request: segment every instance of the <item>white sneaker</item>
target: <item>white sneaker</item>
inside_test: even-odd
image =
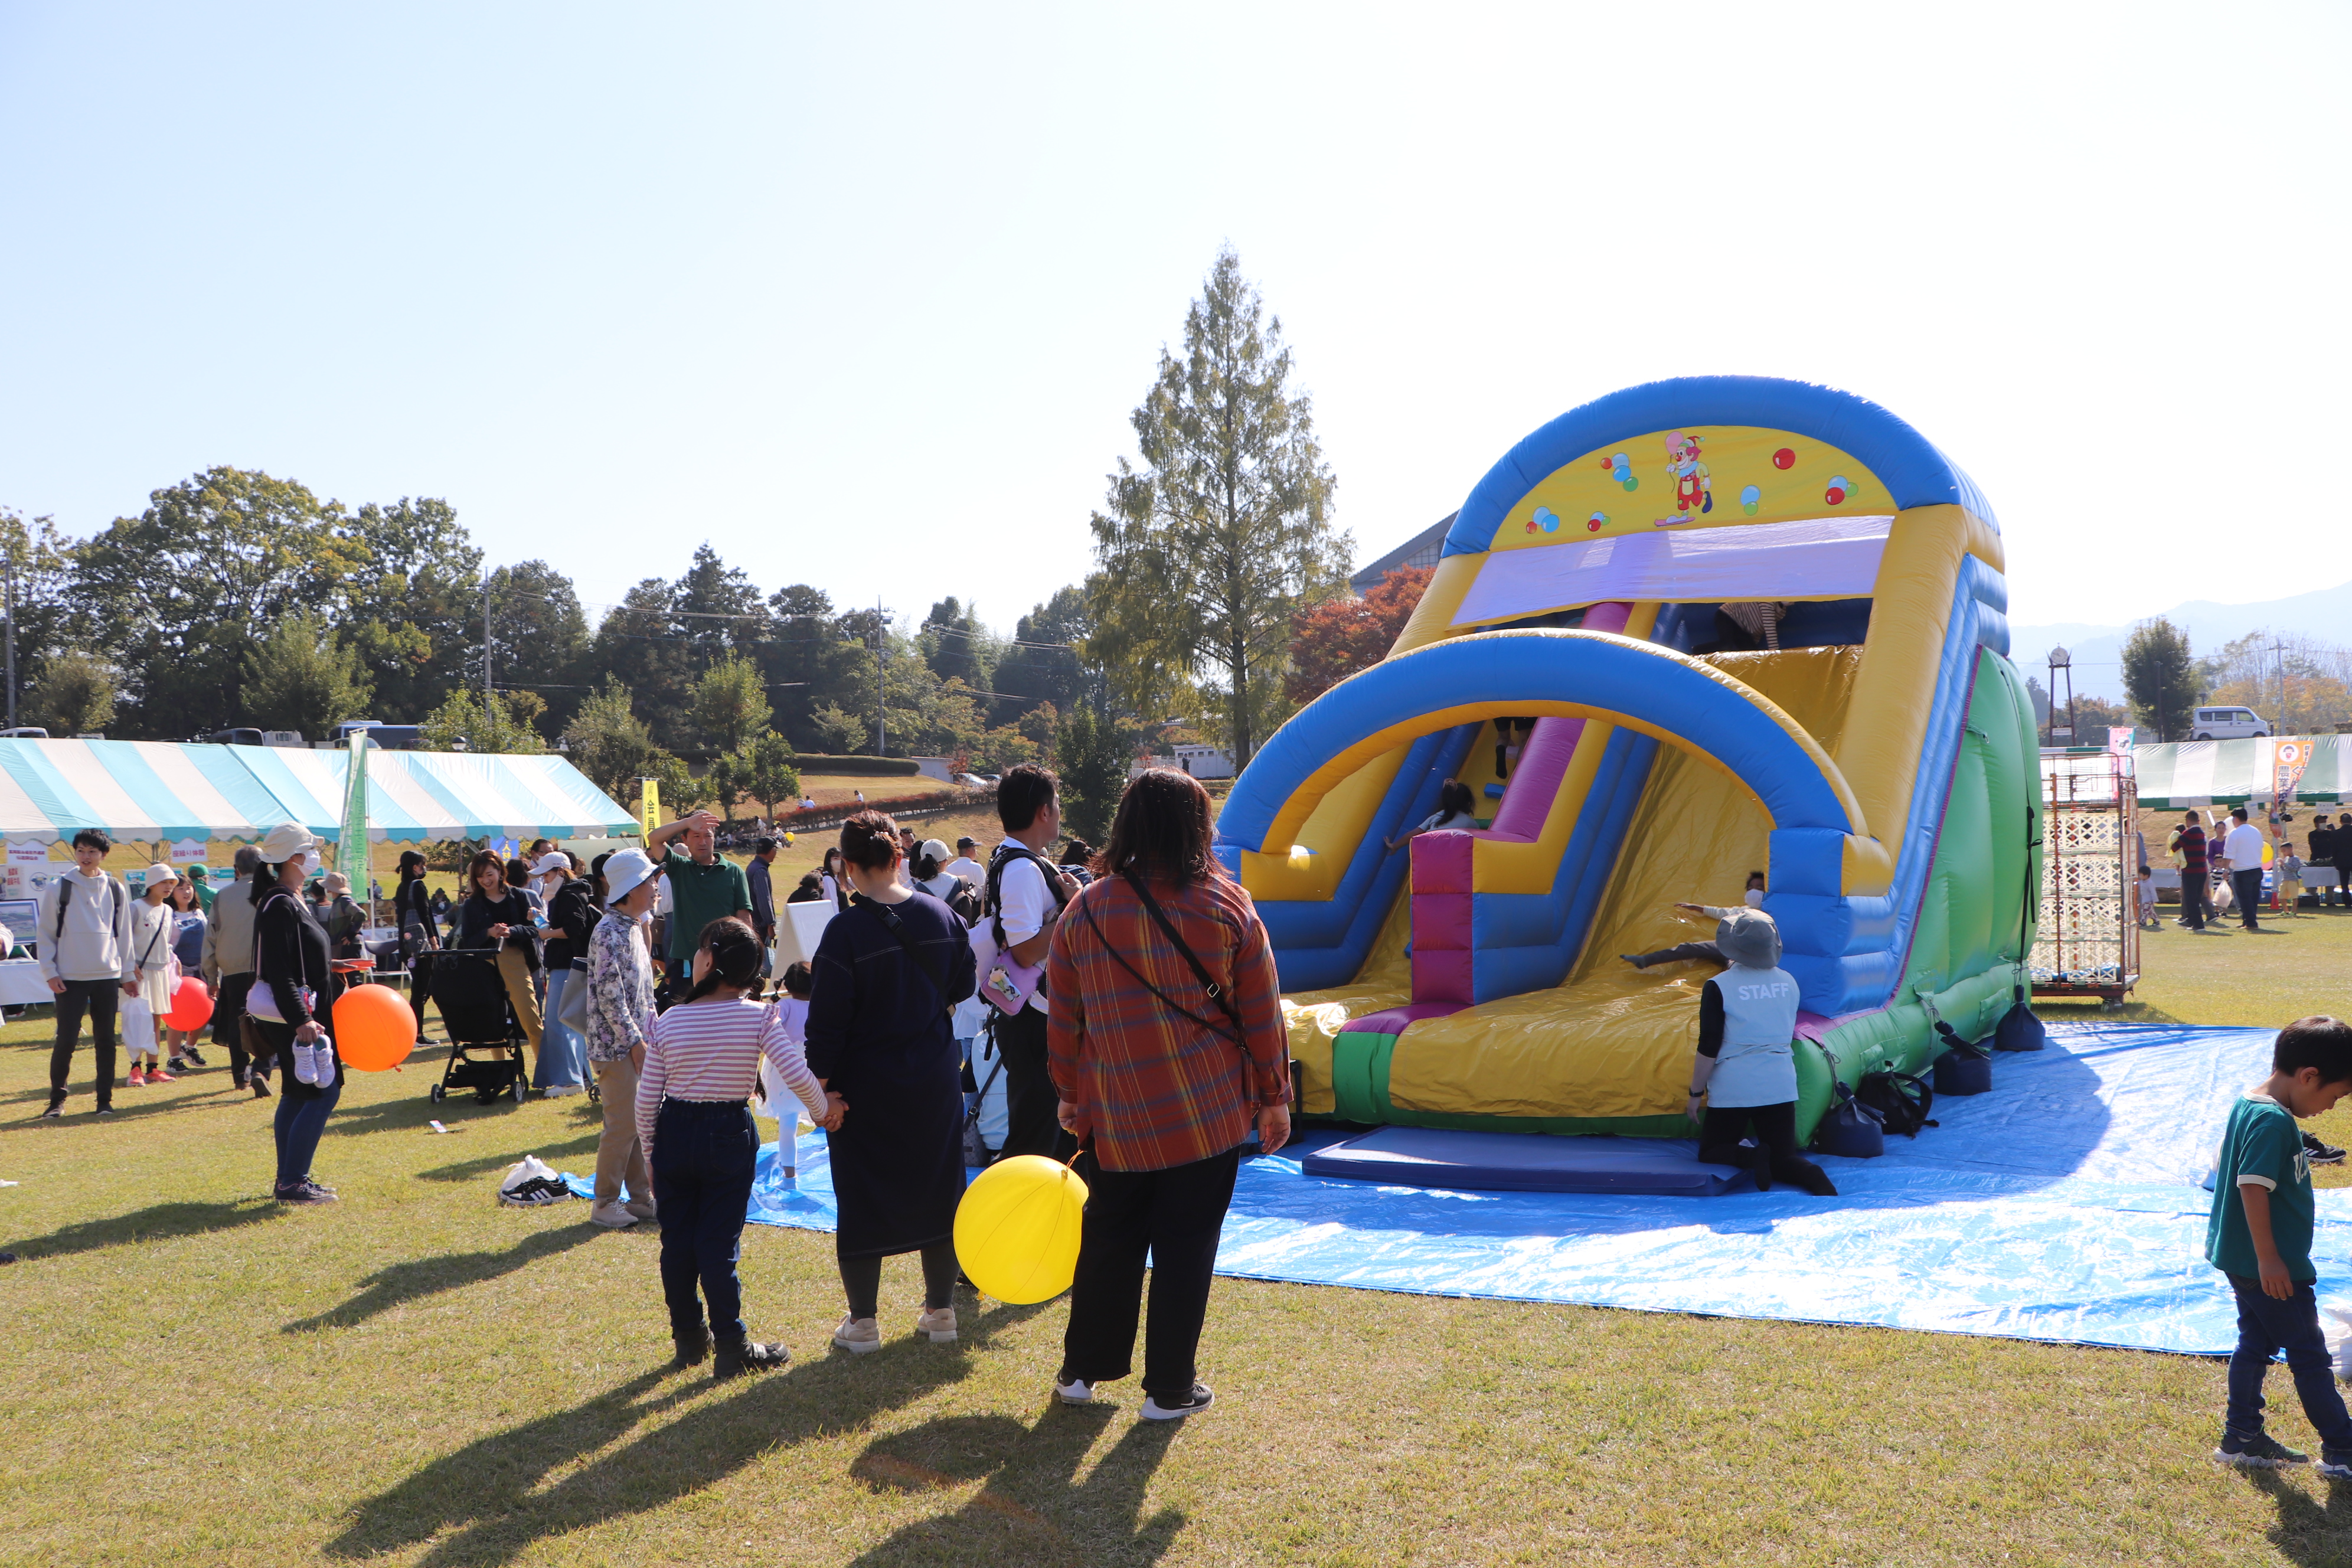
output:
[[[293,1072],[296,1081],[311,1086],[315,1081],[315,1071],[313,1047],[306,1042],[297,1041],[292,1045]]]
[[[919,1335],[926,1335],[933,1344],[954,1343],[959,1337],[955,1310],[950,1306],[934,1310],[926,1310],[917,1320],[916,1331]]]
[[[1055,1394],[1061,1404],[1071,1405],[1080,1405],[1091,1403],[1093,1399],[1092,1384],[1083,1379],[1074,1379],[1067,1383],[1055,1382]]]
[[[333,1087],[337,1078],[332,1044],[322,1042],[313,1047],[313,1084],[321,1090]]]
[[[656,1205],[650,1197],[625,1201],[621,1206],[641,1222],[656,1222],[658,1217]]]
[[[593,1222],[602,1226],[615,1229],[626,1228],[638,1223],[638,1216],[631,1213],[617,1201],[594,1205],[590,1216]]]
[[[870,1353],[882,1348],[882,1340],[876,1319],[869,1317],[862,1319],[845,1316],[831,1340],[834,1345],[857,1354]]]

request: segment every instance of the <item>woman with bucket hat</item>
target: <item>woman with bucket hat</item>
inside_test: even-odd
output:
[[[301,826],[287,822],[271,829],[258,846],[263,862],[251,879],[251,897],[255,909],[255,976],[247,999],[247,1017],[258,1037],[259,1055],[274,1056],[285,1068],[273,1125],[278,1158],[273,1194],[281,1202],[304,1205],[335,1201],[336,1194],[312,1179],[310,1166],[342,1086],[342,1069],[331,1034],[331,1007],[340,991],[326,931],[307,902],[298,896],[317,843]]]
[[[588,883],[574,875],[571,856],[560,849],[551,849],[530,868],[546,902],[547,935],[543,966],[546,981],[541,1045],[532,1086],[551,1098],[581,1092],[586,1084],[585,1040],[562,1022],[565,994],[571,984],[583,983],[585,977],[574,972],[573,962],[587,958],[587,942],[598,914],[593,908]]]
[[[1828,1174],[1800,1153],[1794,1130],[1798,1089],[1793,1047],[1801,989],[1794,977],[1780,967],[1781,942],[1774,919],[1760,909],[1744,908],[1727,912],[1718,924],[1716,942],[1728,968],[1706,981],[1701,991],[1698,1039],[1685,1114],[1700,1124],[1698,1158],[1704,1163],[1746,1166],[1764,1190],[1778,1177],[1818,1196],[1837,1195]],[[1741,1147],[1751,1122],[1756,1135],[1756,1148]]]

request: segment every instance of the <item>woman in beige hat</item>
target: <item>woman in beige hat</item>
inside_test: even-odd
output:
[[[125,953],[121,1015],[123,1039],[130,1061],[127,1088],[172,1082],[175,1078],[162,1063],[161,1020],[170,1010],[172,988],[177,978],[174,945],[176,917],[169,900],[179,875],[169,864],[149,867],[143,894],[128,910],[129,942]]]
[[[258,845],[264,861],[250,883],[255,916],[255,973],[246,1008],[261,1047],[285,1068],[274,1124],[278,1162],[273,1194],[282,1203],[308,1205],[333,1202],[337,1194],[313,1179],[310,1169],[328,1118],[341,1094],[342,1070],[330,1031],[332,1006],[340,989],[324,929],[307,902],[298,896],[317,843],[301,826],[287,822],[272,829]]]

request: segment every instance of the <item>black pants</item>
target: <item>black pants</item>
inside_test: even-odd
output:
[[[1835,1192],[1825,1173],[1801,1154],[1795,1134],[1795,1102],[1759,1106],[1707,1109],[1700,1132],[1698,1158],[1703,1163],[1740,1166],[1756,1172],[1759,1187],[1769,1188],[1770,1179],[1776,1178],[1826,1195]],[[1760,1161],[1738,1146],[1752,1123],[1759,1143]]]
[[[235,1079],[243,1084],[256,1072],[266,1074],[267,1061],[256,1063],[246,1045],[242,1025],[246,1013],[246,1000],[253,977],[251,973],[222,975],[218,981],[213,1024],[215,1042],[226,1047]]]
[[[695,1101],[664,1099],[657,1115],[650,1178],[661,1221],[659,1270],[674,1338],[697,1339],[703,1331],[706,1303],[710,1335],[722,1343],[740,1343],[746,1338],[738,1268],[759,1139],[751,1112],[743,1101]]]
[[[2237,906],[2243,929],[2260,930],[2257,919],[2261,896],[2262,869],[2258,868],[2243,870],[2232,870],[2230,875],[2233,900]]]
[[[882,1258],[881,1254],[852,1258],[836,1258],[850,1315],[854,1318],[871,1318],[877,1316]],[[925,1283],[927,1310],[936,1310],[951,1306],[959,1267],[952,1240],[943,1240],[919,1249]]]
[[[52,1099],[63,1098],[86,1007],[95,1039],[97,1104],[102,1108],[110,1104],[117,1050],[115,1027],[121,994],[119,980],[67,981],[55,1001],[56,1034],[50,1066]]]
[[[1059,1127],[1057,1117],[1058,1096],[1051,1081],[1048,1068],[1046,1015],[1026,1005],[1015,1015],[1001,1015],[993,1021],[1006,1079],[1008,1127],[999,1159],[1031,1153],[1066,1161],[1076,1150],[1075,1140]]]
[[[1684,942],[1672,947],[1636,956],[1634,960],[1637,968],[1645,968],[1654,964],[1680,961],[1701,961],[1722,964],[1728,964],[1717,943],[1712,941]]]
[[[1148,1253],[1150,1265],[1150,1306],[1145,1339],[1144,1392],[1164,1403],[1187,1398],[1196,1376],[1196,1354],[1206,1310],[1222,1225],[1234,1192],[1240,1155],[1239,1148],[1206,1159],[1155,1172],[1096,1171],[1091,1175],[1066,1335],[1062,1380],[1110,1381],[1129,1375]]]
[[[2181,920],[2190,930],[2201,930],[2211,911],[2207,897],[2206,873],[2202,870],[2184,869],[2181,881]]]

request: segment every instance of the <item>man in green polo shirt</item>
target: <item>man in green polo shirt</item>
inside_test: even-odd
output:
[[[657,828],[647,837],[647,847],[668,880],[672,903],[668,924],[667,969],[657,1000],[665,1006],[691,987],[691,962],[701,931],[712,921],[731,915],[750,924],[751,910],[749,883],[742,868],[718,854],[714,839],[721,819],[709,811],[698,811]],[[688,851],[682,855],[674,844],[682,835]]]

